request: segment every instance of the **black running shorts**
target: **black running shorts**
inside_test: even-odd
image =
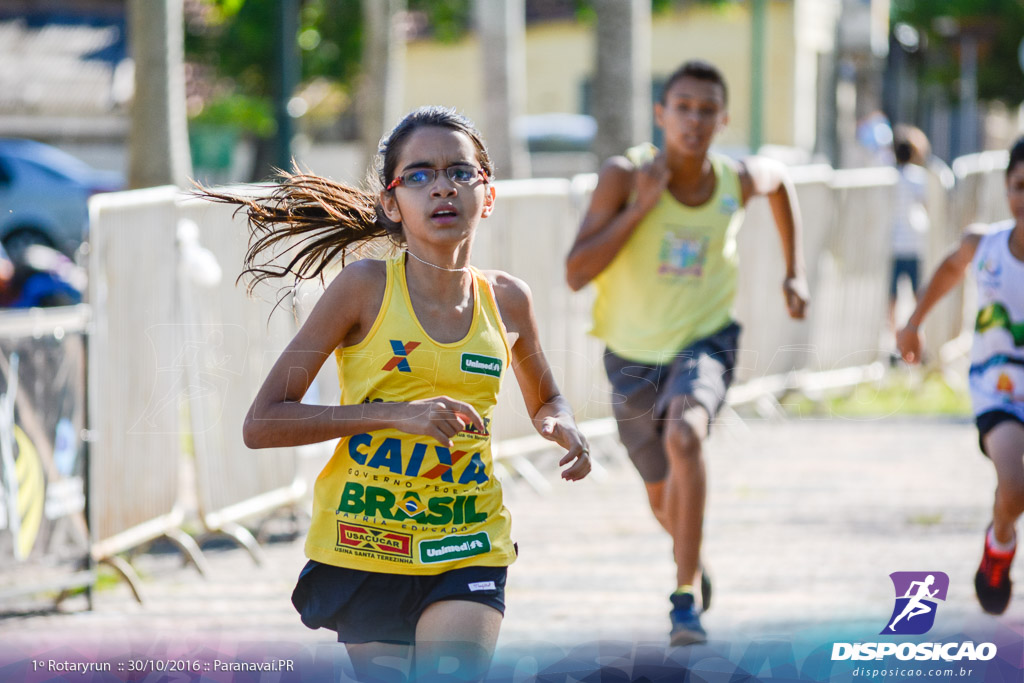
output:
[[[675,396],[690,395],[706,409],[710,419],[715,417],[724,403],[727,390],[732,382],[741,327],[733,322],[711,335],[698,340],[677,354],[668,365],[653,365],[627,360],[606,349],[604,357],[605,368],[612,386],[611,398],[621,440],[643,480],[648,483],[660,482],[667,476],[668,464],[662,441],[663,419],[671,401]]]
[[[407,575],[371,572],[333,566],[309,560],[302,570],[291,599],[304,624],[311,629],[326,628],[337,632],[339,642],[357,643],[378,642],[409,644],[414,642],[416,625],[421,615],[431,604],[445,600],[462,600],[485,604],[504,614],[504,597],[507,567],[463,567],[436,575]]]
[[[990,457],[986,450],[984,440],[987,433],[1003,422],[1008,421],[1013,421],[1024,424],[1024,422],[1019,417],[1012,413],[1000,410],[992,410],[980,414],[975,417],[975,420],[979,435],[979,446],[983,454]]]

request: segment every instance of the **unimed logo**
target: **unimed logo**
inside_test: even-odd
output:
[[[887,625],[879,634],[886,635],[918,635],[926,633],[932,628],[935,620],[938,601],[945,601],[949,586],[949,577],[945,573],[936,571],[920,572],[904,572],[891,572],[890,577],[893,583],[895,592],[895,605]]]
[[[478,354],[467,353],[463,353],[461,357],[461,368],[463,372],[475,374],[481,374],[496,377],[500,377],[502,368],[502,360],[497,358]]]

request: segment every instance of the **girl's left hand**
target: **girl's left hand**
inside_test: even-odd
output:
[[[589,446],[585,438],[579,431],[573,419],[550,416],[543,419],[540,430],[541,436],[557,443],[568,451],[559,462],[560,467],[574,463],[560,473],[562,478],[569,481],[576,481],[585,477],[591,471],[591,462],[589,452]]]

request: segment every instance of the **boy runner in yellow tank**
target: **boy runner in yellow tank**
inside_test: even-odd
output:
[[[656,123],[664,132],[664,150],[644,145],[607,160],[567,261],[567,282],[576,291],[593,281],[597,289],[593,334],[606,343],[605,366],[613,388],[613,406],[622,442],[643,479],[654,516],[673,538],[678,587],[672,595],[670,644],[681,645],[706,641],[693,588],[698,579],[706,489],[703,444],[732,379],[740,327],[732,319],[738,271],[736,237],[747,200],[758,195],[767,195],[779,234],[787,268],[782,289],[789,316],[803,319],[808,296],[801,250],[800,219],[792,186],[781,164],[753,156],[738,163],[708,152],[715,135],[727,124],[727,88],[720,70],[704,61],[689,61],[671,75],[655,108]],[[710,583],[704,578],[705,610],[710,602]]]

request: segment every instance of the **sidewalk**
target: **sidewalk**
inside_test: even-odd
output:
[[[1018,588],[1008,612],[998,620],[983,614],[975,601],[973,580],[990,511],[995,473],[978,451],[975,428],[968,421],[833,419],[719,425],[708,448],[709,494],[705,533],[705,561],[714,579],[714,602],[704,621],[711,640],[753,640],[770,637],[794,638],[810,629],[838,626],[859,629],[860,639],[876,637],[893,609],[893,588],[888,576],[893,571],[940,571],[949,574],[950,590],[938,618],[951,628],[998,628],[1024,634],[1024,560],[1018,559],[1011,573]],[[594,444],[608,475],[572,484],[557,480],[551,466],[552,491],[542,496],[524,485],[506,487],[520,558],[510,570],[506,615],[498,648],[538,642],[564,646],[606,639],[666,644],[668,597],[675,581],[669,540],[650,515],[639,479],[614,443]],[[205,580],[173,553],[140,555],[135,563],[143,577],[147,604],[137,605],[124,585],[95,593],[95,611],[81,611],[85,600],[71,599],[59,613],[0,619],[0,642],[5,647],[42,643],[111,646],[130,641],[193,638],[206,644],[224,642],[331,643],[331,633],[303,628],[288,601],[295,578],[304,561],[300,539],[265,544],[266,564],[259,568],[242,549],[225,546],[205,550],[211,573]]]

